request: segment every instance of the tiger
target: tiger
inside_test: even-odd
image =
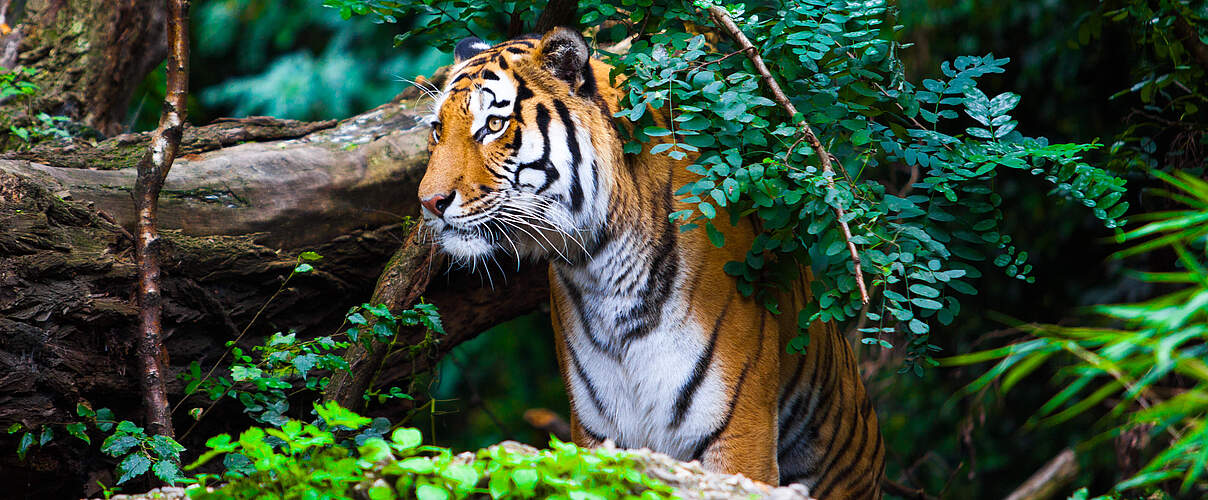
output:
[[[699,460],[706,470],[738,474],[772,485],[800,483],[822,499],[879,499],[885,452],[875,413],[859,375],[855,353],[833,323],[816,322],[808,329],[809,345],[804,355],[786,354],[787,342],[800,333],[794,314],[777,314],[738,292],[734,280],[723,272],[725,262],[742,259],[757,233],[752,221],[741,217],[732,224],[714,219],[727,244],[720,248],[710,244],[703,230],[682,231],[669,215],[689,207],[673,194],[679,187],[698,178],[687,169],[694,158],[676,160],[645,145],[639,154],[626,154],[620,129],[633,124],[615,117],[623,95],[623,76],[610,79],[611,66],[595,58],[583,35],[566,27],[537,36],[525,36],[492,45],[471,37],[455,45],[453,66],[432,107],[428,167],[417,190],[426,229],[451,260],[476,267],[505,257],[548,259],[551,315],[559,367],[569,396],[573,442],[590,448],[611,440],[621,448],[648,448],[683,461]],[[795,286],[781,292],[780,304],[798,308],[813,300],[805,267]]]

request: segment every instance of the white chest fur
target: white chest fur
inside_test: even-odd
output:
[[[690,459],[698,444],[724,424],[728,400],[720,368],[709,363],[712,324],[703,326],[694,317],[680,285],[683,280],[679,273],[662,278],[675,280],[659,300],[653,300],[651,283],[658,271],[652,268],[649,248],[624,234],[601,250],[592,261],[575,267],[556,263],[555,294],[559,294],[559,321],[567,351],[567,376],[577,418],[589,433],[616,441],[619,446],[634,448],[646,447],[682,459]]]

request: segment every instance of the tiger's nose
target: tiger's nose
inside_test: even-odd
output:
[[[451,193],[447,195],[443,194],[437,194],[425,199],[421,199],[421,203],[425,208],[438,217],[443,216],[444,211],[450,206],[455,196],[455,193]]]

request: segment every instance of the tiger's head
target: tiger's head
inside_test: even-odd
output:
[[[605,222],[613,170],[621,159],[621,145],[611,119],[620,92],[608,84],[609,66],[592,58],[585,39],[573,30],[559,28],[541,37],[525,37],[490,46],[474,37],[461,41],[455,51],[455,63],[443,91],[435,101],[429,144],[430,161],[418,191],[425,221],[446,253],[467,264],[490,260],[501,254],[522,257],[569,256],[588,245]]]

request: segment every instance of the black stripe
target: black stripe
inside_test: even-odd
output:
[[[576,213],[580,212],[584,201],[584,194],[579,177],[579,168],[582,156],[576,132],[576,128],[569,110],[561,100],[554,99],[553,104],[564,126],[567,143],[571,156],[571,210]]]
[[[833,477],[828,467],[835,462],[852,438],[856,427],[856,422],[850,422],[846,433],[841,436],[839,433],[844,431],[843,423],[847,423],[843,413],[842,402],[844,398],[844,384],[840,381],[836,386],[838,394],[832,394],[833,398],[828,398],[828,403],[830,407],[835,409],[835,414],[832,418],[828,412],[823,422],[830,422],[834,424],[831,434],[826,438],[826,447],[817,456],[818,460],[815,465],[815,470],[824,472],[820,483],[827,481]],[[819,489],[816,485],[811,488],[811,492],[821,498],[825,498],[830,489]],[[840,444],[840,449],[835,449],[836,444]]]
[[[528,54],[530,51],[513,47],[507,47],[505,51],[516,54]]]
[[[590,401],[602,418],[612,425],[612,421],[608,414],[605,410],[594,385],[583,369],[573,346],[567,343],[566,348],[571,360],[572,368],[586,387]]]
[[[500,69],[507,70],[509,69],[509,64],[506,57],[500,57],[496,56],[495,61],[499,64]]]
[[[679,229],[664,218],[660,221],[662,230],[658,244],[648,255],[653,255],[653,259],[646,275],[646,279],[637,295],[648,299],[620,316],[618,320],[633,325],[623,336],[623,343],[628,344],[649,334],[658,323],[664,305],[670,296],[680,265],[676,248]],[[659,213],[670,214],[671,200],[671,180],[669,175],[664,191],[664,205]]]
[[[536,189],[537,193],[545,191],[560,178],[559,171],[549,162],[550,146],[549,127],[551,118],[548,109],[542,104],[538,104],[536,108],[536,117],[538,129],[542,136],[543,142],[543,150],[542,157],[534,161],[520,164],[514,174],[514,185],[521,186],[520,175],[525,169],[535,169],[545,173],[545,183]]]
[[[831,381],[833,361],[829,356],[822,356],[819,351],[813,351],[814,361],[810,380],[805,389],[805,397],[806,405],[808,413],[797,422],[792,422],[788,425],[798,424],[797,430],[790,439],[782,433],[779,437],[782,443],[789,443],[789,446],[779,446],[778,456],[786,456],[790,451],[794,451],[796,446],[804,436],[812,431],[816,436],[817,432],[817,425],[813,423],[818,410],[817,403],[820,400],[824,402],[829,400],[823,399],[823,391],[827,389]],[[818,379],[820,374],[826,377],[821,383]]]
[[[784,385],[784,390],[780,391],[780,405],[784,405],[784,403],[789,401],[789,396],[796,395],[797,383],[801,383],[801,376],[802,368],[805,368],[806,360],[806,354],[794,354],[797,358],[797,366],[792,374],[792,378],[789,379],[789,383]]]
[[[726,416],[722,424],[713,432],[698,441],[691,456],[688,461],[700,459],[709,445],[713,443],[728,426],[733,417],[738,397],[742,392],[745,380],[752,364],[760,359],[763,348],[763,341],[766,334],[764,330],[767,314],[765,310],[760,316],[759,336],[757,342],[758,348],[753,358],[743,365],[743,369],[735,386],[733,395],[729,403]]]
[[[559,280],[571,301],[572,305],[579,320],[580,326],[590,342],[597,349],[615,359],[619,358],[619,353],[611,346],[599,340],[592,329],[585,316],[585,307],[583,302],[582,293],[573,282],[565,279],[558,275]]]
[[[713,360],[716,345],[722,325],[734,296],[735,290],[731,290],[731,293],[716,320],[707,347],[698,359],[691,376],[681,389],[674,405],[673,420],[668,424],[668,429],[677,429],[682,425],[684,416],[690,407],[692,399],[709,370]]]
[[[604,248],[610,244],[614,237],[610,228],[607,226],[600,229],[596,232],[587,249],[587,255],[591,257],[597,256]]]
[[[841,479],[850,484],[849,476],[854,466],[854,461],[858,461],[868,441],[868,432],[859,432],[859,444],[853,447],[849,446],[843,446],[832,460],[826,462],[826,466],[820,466],[819,469],[827,471],[816,486],[817,491],[828,491],[842,483]],[[851,430],[845,443],[850,441],[852,436],[858,429],[857,423],[864,423],[864,421],[851,419]],[[838,464],[839,460],[844,457],[843,452],[847,452],[845,457],[849,459],[843,467],[836,470],[833,466]],[[826,495],[819,494],[823,499]]]
[[[518,108],[525,99],[534,97],[534,93],[529,89],[525,80],[518,75],[513,75],[517,85],[517,94],[516,103]]]
[[[601,443],[607,439],[606,437],[599,433],[589,428],[579,419],[577,422],[582,431],[586,434],[592,439],[596,441]]]
[[[779,448],[779,454],[782,455],[789,449],[788,434],[789,426],[794,423],[798,423],[802,413],[809,398],[807,397],[798,397],[791,406],[785,418],[781,420],[778,430]],[[796,436],[801,433],[795,433]]]
[[[499,76],[490,70],[485,69],[479,72],[482,79],[489,80],[499,80]]]

